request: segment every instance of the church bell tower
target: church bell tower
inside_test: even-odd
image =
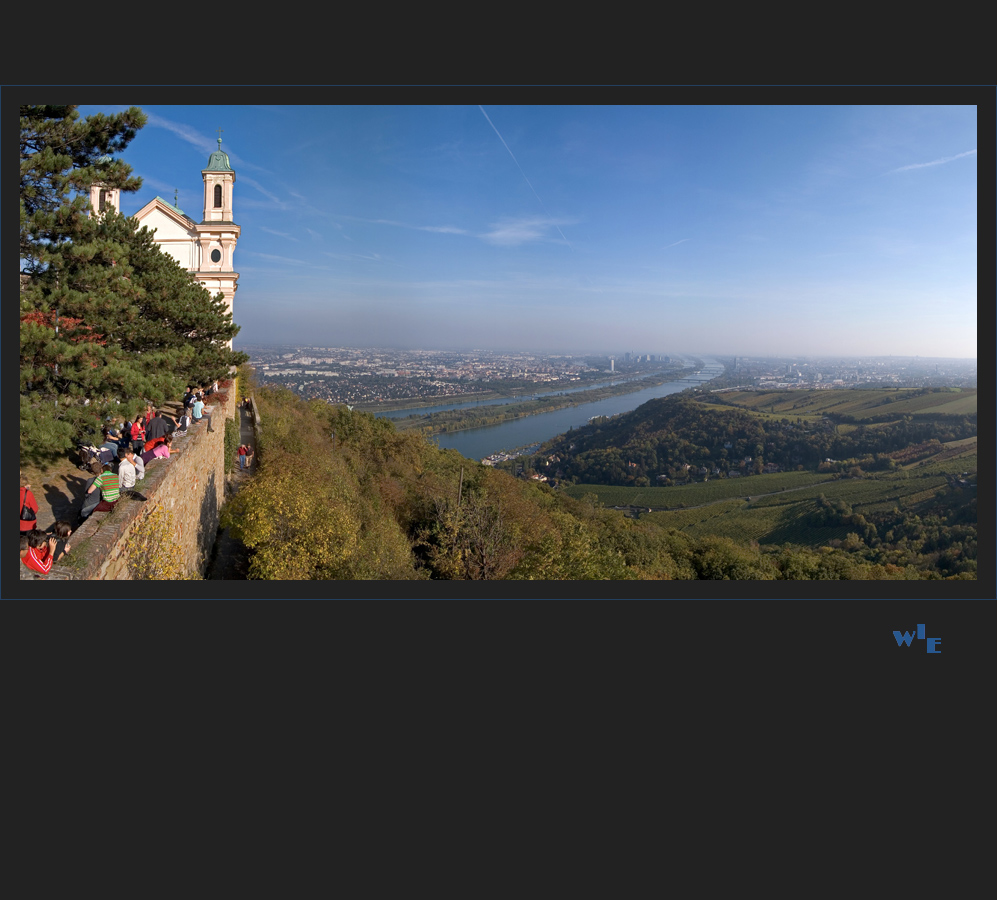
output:
[[[90,188],[89,197],[92,210],[94,214],[101,215],[109,208],[113,208],[116,212],[120,212],[120,190],[98,181],[93,183]],[[110,157],[106,155],[101,158],[99,162],[103,163],[110,162]]]
[[[231,167],[228,155],[221,148],[222,138],[218,137],[218,150],[210,154],[207,166],[202,172],[204,187],[204,205],[202,222],[196,225],[198,251],[195,276],[212,295],[220,292],[224,295],[228,310],[232,312],[239,274],[234,270],[234,253],[241,228],[233,222],[233,193],[236,174]]]

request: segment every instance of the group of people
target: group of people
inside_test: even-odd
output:
[[[207,421],[209,433],[213,431],[209,407],[205,407],[204,398],[218,390],[217,381],[203,390],[189,384],[183,399],[183,411],[179,419],[150,407],[132,423],[123,423],[121,427],[106,427],[103,431],[104,441],[100,448],[101,471],[89,486],[80,515],[84,519],[94,512],[112,510],[123,493],[140,501],[148,499],[134,488],[145,478],[145,466],[159,458],[169,458],[174,435],[185,435],[192,424]],[[248,465],[246,453],[250,462],[253,450],[242,447],[240,451],[240,466]]]
[[[213,432],[210,410],[205,404],[205,398],[218,390],[217,381],[205,389],[196,389],[191,384],[187,388],[187,392],[183,399],[183,403],[185,414],[189,413],[194,424],[198,424],[201,420],[206,420],[208,425],[207,432]]]
[[[240,469],[246,469],[251,465],[254,453],[251,445],[241,444],[237,451],[239,461]]]
[[[94,512],[111,511],[123,494],[143,502],[148,499],[136,490],[136,485],[145,478],[145,466],[159,458],[169,458],[174,435],[186,433],[187,425],[182,416],[179,420],[166,413],[150,408],[131,423],[126,422],[119,426],[106,426],[103,430],[103,442],[99,448],[101,471],[88,487],[80,513],[81,520]]]
[[[183,411],[180,417],[176,418],[151,406],[131,423],[125,422],[119,427],[105,427],[100,451],[101,471],[88,487],[80,515],[85,519],[92,513],[112,510],[123,493],[140,501],[148,499],[134,488],[145,478],[145,466],[159,458],[169,458],[174,435],[185,435],[192,424],[207,420],[209,432],[213,432],[211,414],[203,399],[219,389],[216,381],[203,390],[189,384],[183,400]]]
[[[169,458],[174,436],[186,434],[190,426],[206,420],[209,432],[213,432],[210,408],[205,405],[205,398],[218,391],[217,381],[201,390],[190,384],[183,399],[183,412],[179,419],[150,407],[133,421],[102,428],[103,442],[99,449],[101,470],[87,488],[80,514],[82,520],[94,512],[111,511],[123,495],[145,502],[147,498],[135,489],[144,479],[146,466],[158,458]],[[31,569],[42,575],[48,574],[53,564],[63,558],[71,549],[68,539],[73,530],[68,521],[56,521],[48,533],[37,529],[38,504],[32,493],[30,484],[22,483],[20,494],[20,559]],[[253,449],[247,445],[241,445],[238,450],[240,468],[247,468],[253,460]]]
[[[41,575],[48,575],[53,564],[63,558],[72,548],[67,539],[71,536],[73,529],[69,522],[61,520],[55,522],[50,532],[46,533],[37,528],[38,504],[31,491],[31,484],[23,483],[20,490],[20,558],[28,567]],[[63,543],[62,549],[57,551],[59,541]]]

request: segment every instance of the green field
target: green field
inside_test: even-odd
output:
[[[586,494],[595,494],[600,502],[607,506],[628,506],[663,509],[673,509],[696,506],[726,499],[803,488],[827,482],[835,477],[831,473],[792,472],[757,475],[739,478],[714,479],[707,482],[669,487],[624,487],[580,484],[564,487],[564,493],[577,499]]]
[[[780,544],[789,543],[804,546],[820,546],[833,539],[843,539],[850,529],[846,526],[815,527],[807,523],[807,517],[815,511],[818,505],[812,500],[770,506],[758,507],[741,500],[732,500],[697,509],[645,514],[642,518],[666,528],[675,528],[696,537],[717,535],[730,538],[740,543],[754,541],[760,544]]]
[[[896,415],[971,415],[977,413],[977,390],[973,389],[921,393],[921,389],[913,388],[895,389],[789,390],[724,392],[721,396],[724,401],[757,414],[786,418],[831,415],[846,415],[861,419],[880,417],[885,414]]]
[[[933,457],[892,473],[879,473],[859,478],[836,478],[830,474],[798,472],[715,480],[687,486],[643,488],[578,484],[563,488],[565,493],[577,499],[592,493],[606,507],[630,507],[644,520],[686,532],[692,536],[718,535],[765,545],[793,544],[814,547],[845,538],[855,525],[815,526],[812,519],[819,508],[818,498],[847,503],[855,515],[889,514],[893,509],[912,512],[918,515],[929,514],[939,495],[948,491],[951,480],[965,472],[975,479],[977,463],[977,440],[973,438],[951,442]]]
[[[948,484],[945,475],[902,479],[894,476],[874,479],[839,480],[788,493],[767,495],[749,501],[742,498],[728,500],[693,509],[658,511],[643,514],[642,518],[668,528],[676,528],[697,537],[714,534],[737,540],[779,545],[786,543],[816,547],[835,539],[842,539],[856,527],[847,525],[819,527],[810,524],[810,516],[819,508],[815,498],[822,494],[830,501],[841,500],[850,504],[854,513],[865,515],[877,512],[887,512],[894,507],[905,509],[929,502]]]

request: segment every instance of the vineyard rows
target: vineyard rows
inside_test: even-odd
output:
[[[628,487],[582,484],[565,487],[565,493],[577,499],[586,494],[595,494],[600,502],[607,506],[627,506],[674,509],[682,506],[689,507],[712,503],[726,499],[808,487],[825,483],[833,479],[833,475],[807,472],[793,472],[750,476],[737,479],[717,479],[697,484],[668,487]]]
[[[878,417],[884,414],[941,414],[964,415],[977,413],[977,390],[920,394],[917,389],[883,389],[879,390],[827,391],[767,391],[726,393],[724,397],[735,405],[758,413],[791,418],[795,416],[821,416],[829,413],[847,415],[860,419]]]

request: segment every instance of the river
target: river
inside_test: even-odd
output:
[[[363,410],[373,413],[377,416],[394,419],[399,419],[414,415],[426,415],[437,412],[485,406],[502,405],[544,397],[553,397],[587,391],[624,382],[638,381],[654,377],[660,372],[650,372],[642,375],[621,377],[611,380],[594,382],[555,391],[523,392],[517,395],[501,397],[484,400],[473,400],[384,411],[380,413],[373,408]],[[686,366],[692,365],[692,360]]]
[[[631,410],[650,400],[666,396],[712,380],[723,372],[724,366],[714,359],[704,358],[704,363],[697,373],[676,381],[653,386],[634,392],[559,410],[524,417],[499,424],[438,435],[434,438],[441,448],[452,448],[468,458],[479,459],[501,451],[508,451],[545,441],[572,428],[583,427],[593,416],[610,416]],[[432,410],[458,408],[476,404],[464,402],[450,406],[433,407]],[[407,410],[384,414],[394,417],[411,414],[416,410]]]

